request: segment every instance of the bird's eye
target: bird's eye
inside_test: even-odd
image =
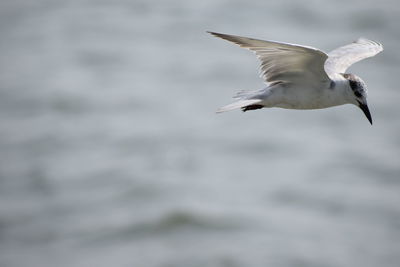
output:
[[[355,96],[359,98],[363,96],[362,95],[359,91],[355,91],[354,94]]]

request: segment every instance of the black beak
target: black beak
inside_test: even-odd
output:
[[[367,104],[364,104],[358,101],[360,109],[361,109],[371,124],[372,126],[372,118]]]

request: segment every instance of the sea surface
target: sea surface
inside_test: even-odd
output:
[[[1,0],[0,8],[0,267],[84,267],[88,266],[159,267],[396,267],[400,266],[400,51],[400,6],[398,1],[331,1],[157,0]],[[273,108],[244,113],[237,111],[215,115],[216,108],[231,102],[236,91],[261,89],[264,85],[257,72],[258,61],[250,52],[207,34],[207,30],[307,45],[328,51],[363,36],[383,43],[386,51],[349,68],[368,84],[369,104],[374,122],[372,127],[358,107],[347,105],[323,110],[297,111]]]

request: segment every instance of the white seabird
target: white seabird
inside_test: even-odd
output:
[[[240,108],[245,111],[271,107],[277,107],[289,109],[319,109],[346,104],[353,104],[359,107],[372,125],[372,118],[367,103],[367,94],[366,85],[361,78],[353,74],[345,73],[347,68],[353,64],[363,59],[374,56],[383,50],[382,44],[364,38],[360,38],[352,43],[338,48],[327,54],[313,47],[271,41],[267,41],[232,35],[208,32],[213,35],[237,44],[242,47],[253,51],[261,61],[261,74],[268,86],[260,90],[239,92],[235,97],[238,101],[220,108],[216,112],[223,112]]]

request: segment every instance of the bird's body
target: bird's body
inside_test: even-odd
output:
[[[355,104],[361,108],[371,123],[372,123],[366,100],[366,87],[364,82],[358,77],[352,74],[345,74],[346,69],[353,63],[376,54],[383,50],[382,44],[361,38],[351,44],[338,48],[327,54],[317,49],[310,47],[271,41],[266,41],[243,37],[210,32],[213,35],[235,43],[244,48],[254,51],[261,62],[261,73],[267,84],[266,88],[255,91],[241,91],[235,97],[237,101],[221,108],[216,112],[222,112],[240,108],[244,111],[273,107],[277,107],[289,109],[319,109],[346,104]]]
[[[252,95],[247,95],[245,99],[257,99],[261,100],[258,104],[263,105],[263,107],[278,107],[288,109],[320,109],[345,104],[345,100],[347,81],[343,78],[342,80],[330,83],[325,83],[318,87],[299,85],[281,83],[283,84],[276,84],[265,88]]]

